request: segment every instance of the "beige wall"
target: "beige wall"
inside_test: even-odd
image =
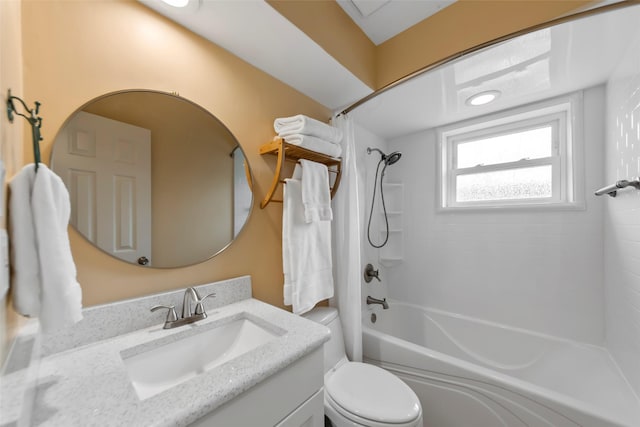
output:
[[[331,113],[320,105],[220,48],[198,37],[133,1],[110,1],[46,2],[25,0],[23,6],[24,25],[32,30],[24,32],[25,82],[26,96],[42,101],[43,129],[43,157],[48,159],[52,142],[67,116],[88,101],[102,94],[130,88],[146,88],[178,93],[207,109],[225,123],[242,145],[255,176],[255,195],[263,195],[272,175],[275,163],[258,155],[258,147],[273,137],[273,118],[302,113],[325,121]],[[187,268],[153,270],[125,264],[113,259],[92,247],[74,231],[70,233],[73,253],[84,295],[84,305],[90,305],[247,274],[252,275],[255,297],[282,307],[281,226],[281,205],[272,204],[263,210],[256,207],[245,229],[231,247],[212,260]]]
[[[0,117],[0,157],[4,163],[6,170],[5,182],[0,183],[5,190],[5,198],[1,204],[6,207],[6,182],[22,165],[22,144],[25,122],[20,116],[13,123],[9,122],[4,106],[8,89],[12,89],[12,95],[24,98],[22,78],[22,54],[21,19],[20,2],[14,2],[0,1],[0,91],[2,95],[3,105]],[[19,323],[20,319],[10,307],[10,298],[6,295],[0,302],[0,367],[6,356],[10,341]],[[0,212],[0,228],[7,228],[6,210]],[[29,106],[33,106],[33,100],[26,98]]]

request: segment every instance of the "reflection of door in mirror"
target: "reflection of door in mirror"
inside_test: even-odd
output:
[[[60,136],[68,144],[56,154],[56,169],[69,189],[71,205],[71,223],[90,241],[116,257],[134,263],[143,256],[151,262],[151,132],[147,129],[80,111],[65,127]]]

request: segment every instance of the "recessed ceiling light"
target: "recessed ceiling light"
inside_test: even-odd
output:
[[[481,92],[470,97],[466,101],[467,105],[476,106],[485,105],[492,102],[500,96],[501,92],[497,90],[491,90],[487,91]]]
[[[190,0],[161,0],[165,3],[171,6],[180,8],[185,7],[188,5]]]

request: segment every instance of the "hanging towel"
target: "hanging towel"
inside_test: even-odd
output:
[[[321,221],[310,223],[305,223],[301,183],[299,179],[286,179],[284,188],[283,227],[283,267],[285,280],[284,285],[284,305],[291,305],[294,314],[302,314],[312,309],[316,303],[333,296],[333,285],[331,245],[331,226],[329,221]]]
[[[300,163],[302,167],[302,180],[301,184],[302,190],[302,199],[304,207],[304,215],[306,223],[318,221],[331,221],[332,217],[331,200],[329,182],[328,170],[326,165],[304,159],[300,159]]]
[[[303,115],[296,115],[291,117],[277,118],[274,122],[274,128],[280,137],[295,134],[302,134],[316,137],[335,144],[339,144],[342,139],[342,130]]]
[[[20,300],[14,303],[16,310],[28,316],[38,316],[44,333],[53,332],[82,320],[81,288],[76,279],[76,270],[71,253],[67,230],[70,213],[69,194],[61,179],[43,164],[39,164],[37,173],[33,165],[27,165],[12,181],[10,185],[12,192],[10,206],[11,210],[12,240],[14,255],[14,269],[15,279],[13,285],[14,295],[20,295]]]
[[[28,164],[10,181],[9,218],[12,268],[12,297],[14,309],[20,314],[31,317],[36,317],[40,311],[40,273],[34,225],[31,208],[31,196],[35,175],[34,164]]]
[[[294,134],[290,135],[284,136],[284,140],[289,143],[295,145],[336,158],[340,156],[342,152],[342,149],[340,145],[331,143],[322,139],[313,136],[298,134]]]

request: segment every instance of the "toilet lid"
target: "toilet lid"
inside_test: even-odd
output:
[[[357,362],[346,362],[325,380],[325,389],[333,401],[349,412],[362,418],[385,423],[406,423],[416,419],[420,414],[420,405],[416,395],[407,385],[394,375],[376,366]]]

